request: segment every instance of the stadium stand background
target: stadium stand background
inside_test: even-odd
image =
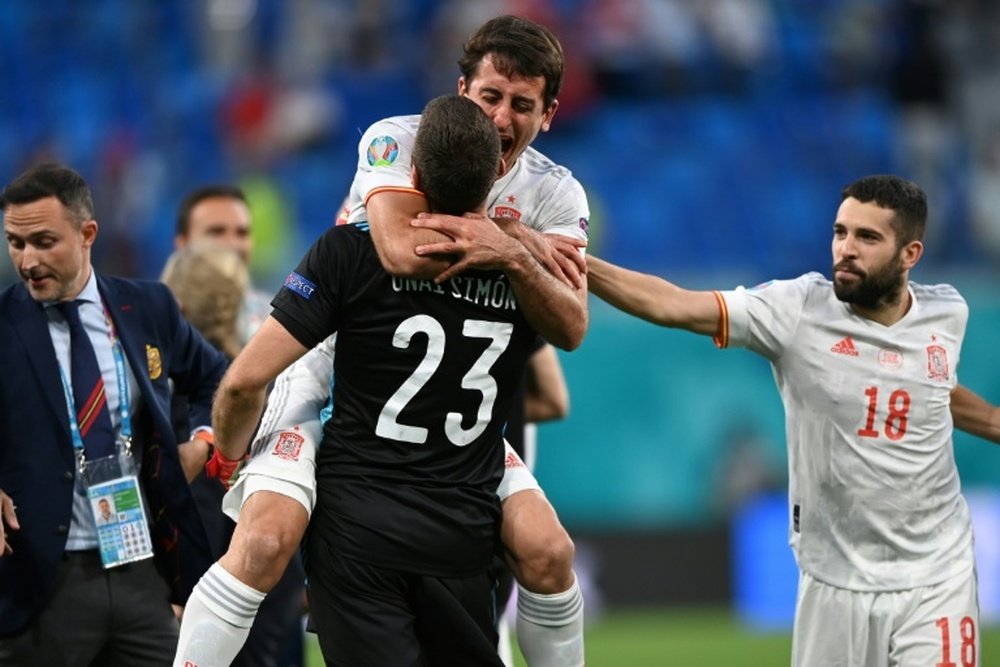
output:
[[[5,183],[30,163],[52,156],[80,170],[94,187],[103,241],[95,261],[103,271],[155,278],[171,249],[174,210],[182,194],[201,182],[237,181],[246,187],[256,214],[254,272],[258,284],[273,290],[310,242],[333,221],[352,176],[359,133],[378,117],[418,112],[427,98],[454,89],[460,40],[488,16],[509,12],[528,15],[554,27],[568,51],[567,79],[553,130],[535,145],[572,169],[592,197],[592,252],[613,261],[699,287],[728,287],[829,269],[829,234],[842,185],[866,173],[894,172],[917,180],[930,194],[928,249],[914,279],[952,282],[965,292],[972,310],[961,373],[963,384],[1000,403],[1000,364],[995,353],[1000,307],[1000,11],[988,1],[939,2],[824,0],[451,0],[218,0],[153,2],[48,0],[0,3],[0,177]],[[780,495],[786,480],[781,405],[766,363],[743,351],[717,352],[707,340],[646,325],[592,301],[592,328],[581,350],[563,357],[574,405],[568,422],[542,427],[538,475],[571,530],[607,604],[716,601],[732,599],[738,567],[731,524],[762,492]],[[955,447],[966,488],[996,490],[1000,477],[1000,451],[960,435]],[[995,531],[978,536],[983,549],[1000,550]],[[987,494],[983,512],[1000,514],[1000,501]],[[1,282],[15,280],[8,260],[0,261]]]

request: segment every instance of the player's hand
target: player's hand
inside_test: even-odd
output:
[[[555,260],[559,265],[564,275],[570,278],[572,286],[576,289],[583,289],[582,276],[586,275],[587,271],[586,259],[579,249],[587,247],[587,242],[559,234],[539,234],[551,247],[555,255]]]
[[[575,289],[583,289],[582,275],[586,274],[586,260],[579,250],[587,245],[585,241],[558,234],[543,234],[527,227],[518,221],[510,218],[500,218],[495,221],[504,232],[519,240],[528,250],[553,276]]]
[[[209,455],[211,445],[207,441],[197,436],[188,441],[178,445],[178,456],[187,482],[191,483],[201,472]]]
[[[436,283],[441,283],[470,268],[489,270],[504,270],[520,255],[524,257],[525,249],[518,241],[504,233],[489,217],[476,214],[467,214],[463,217],[426,214],[421,214],[411,221],[411,226],[435,230],[447,236],[452,240],[416,246],[415,251],[418,256],[436,255],[452,255],[457,258],[453,264],[434,279]]]
[[[215,448],[211,457],[205,465],[206,477],[217,479],[228,490],[231,485],[231,480],[235,472],[244,459],[230,460],[222,454],[218,448]]]
[[[7,530],[19,530],[20,526],[15,512],[16,508],[11,497],[0,489],[0,541],[2,541],[2,549],[0,549],[0,557],[14,553],[12,548],[7,540]]]

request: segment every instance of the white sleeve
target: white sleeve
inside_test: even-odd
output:
[[[803,277],[793,280],[772,281],[749,289],[742,287],[720,293],[726,305],[724,321],[728,342],[734,345],[747,348],[771,360],[776,359],[794,338],[808,292],[809,282]]]
[[[368,196],[374,189],[382,187],[413,188],[411,171],[412,159],[412,149],[415,138],[416,122],[412,128],[397,118],[380,120],[369,127],[362,136],[358,145],[358,162],[349,195],[350,212],[348,222],[353,223],[367,220],[367,212],[364,205]]]
[[[543,233],[560,234],[584,241],[588,240],[590,212],[585,191],[582,186],[573,176],[565,175],[559,182],[546,205],[543,207],[544,213],[538,220],[527,220],[525,223]]]
[[[541,491],[540,486],[531,472],[509,443],[504,439],[505,453],[504,474],[498,487],[497,494],[501,502],[513,494],[526,490],[534,490]]]
[[[307,353],[279,375],[269,396],[267,406],[251,448],[251,457],[257,456],[278,433],[301,426],[304,435],[318,445],[322,435],[322,427],[320,423],[320,413],[330,397],[330,384],[333,368],[333,353],[336,335],[332,335]]]

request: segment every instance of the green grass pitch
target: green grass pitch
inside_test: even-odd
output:
[[[589,625],[586,634],[587,667],[687,667],[693,665],[700,667],[786,667],[790,664],[790,633],[762,634],[751,632],[741,627],[728,610],[720,609],[675,609],[627,611],[610,611]],[[1000,627],[984,628],[981,639],[981,665],[1000,664]],[[323,665],[314,636],[310,635],[308,667],[319,667]],[[517,667],[524,667],[525,662],[517,655]]]

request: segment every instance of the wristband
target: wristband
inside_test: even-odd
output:
[[[206,463],[211,460],[215,452],[214,441],[214,435],[212,431],[205,429],[201,429],[194,432],[191,437],[193,439],[200,439],[208,444]]]

